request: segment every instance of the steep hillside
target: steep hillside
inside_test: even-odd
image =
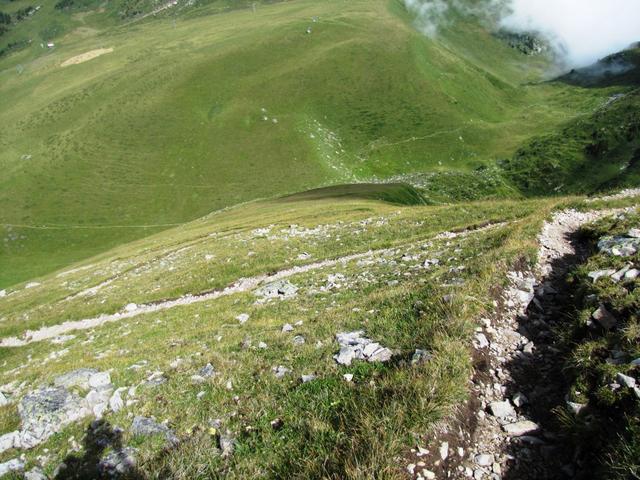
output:
[[[457,20],[435,41],[413,29],[412,18],[399,1],[295,1],[228,10],[220,2],[173,11],[169,9],[135,23],[95,24],[97,31],[87,36],[70,35],[56,40],[55,49],[18,52],[0,59],[0,163],[3,173],[0,179],[2,238],[0,285],[9,285],[122,243],[198,217],[214,210],[254,199],[280,195],[329,184],[375,180],[418,172],[468,174],[497,158],[509,157],[526,138],[550,132],[573,117],[593,111],[607,96],[597,89],[587,91],[565,84],[530,84],[542,71],[545,59],[523,55],[470,18]],[[30,21],[47,18],[47,11],[38,12]],[[506,186],[498,195],[512,194]]]
[[[478,319],[502,314],[502,291],[536,263],[538,234],[545,218],[555,209],[565,206],[599,209],[637,204],[637,197],[590,204],[575,198],[466,203],[450,206],[399,205],[361,197],[392,196],[394,201],[411,197],[411,188],[343,188],[234,208],[139,241],[1,293],[0,350],[0,399],[0,466],[27,470],[37,466],[55,478],[247,478],[257,476],[279,478],[405,478],[414,446],[429,452],[454,412],[482,410],[476,403],[465,403],[471,371],[489,376],[488,366],[470,353],[471,340],[480,341]],[[463,442],[461,456],[454,456],[454,436],[445,436],[452,445],[448,462],[428,466],[453,472],[460,463],[472,464],[477,450]],[[468,437],[473,433],[472,419],[461,431]],[[525,289],[522,279],[510,288]]]

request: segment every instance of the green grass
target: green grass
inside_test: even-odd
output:
[[[569,278],[576,295],[573,303],[565,313],[568,320],[557,332],[557,343],[563,354],[561,363],[568,382],[568,400],[585,405],[585,411],[578,415],[563,410],[558,413],[563,428],[561,432],[576,449],[589,448],[588,467],[597,478],[626,479],[636,477],[640,471],[638,431],[640,427],[638,401],[632,390],[624,387],[615,390],[609,386],[615,382],[617,372],[637,377],[637,368],[629,363],[640,356],[640,327],[638,314],[640,310],[639,283],[638,279],[616,283],[607,277],[594,283],[588,276],[589,272],[605,269],[617,270],[630,263],[638,265],[639,255],[626,258],[615,257],[597,250],[596,245],[600,237],[612,235],[623,235],[640,224],[640,217],[635,214],[615,219],[608,219],[583,229],[582,234],[591,247],[591,254],[587,261],[576,269]],[[618,326],[608,331],[598,328],[587,328],[587,322],[600,303],[618,319]],[[616,350],[623,353],[618,365],[608,360]]]
[[[171,11],[133,23],[119,21],[110,9],[101,14],[88,3],[81,16],[95,31],[86,35],[69,23],[79,15],[44,7],[29,22],[66,21],[68,34],[56,40],[56,49],[44,52],[35,47],[0,58],[0,190],[2,234],[0,285],[8,286],[178,223],[192,220],[212,211],[259,198],[270,198],[318,187],[425,172],[465,179],[455,183],[471,193],[494,189],[493,185],[478,190],[473,187],[476,170],[511,155],[525,139],[553,132],[556,127],[599,106],[609,91],[583,89],[560,83],[534,83],[544,70],[545,60],[522,56],[470,19],[460,19],[436,41],[423,36],[412,27],[412,20],[399,1],[298,1],[259,5],[255,12],[239,3],[217,2]],[[113,48],[114,52],[78,65],[59,67],[64,60],[96,48]],[[458,197],[449,191],[433,195],[432,202],[475,198],[469,192]],[[510,187],[499,184],[495,198],[512,195]],[[56,226],[56,230],[26,228],[21,226]]]
[[[166,372],[168,383],[156,388],[138,386],[137,402],[122,412],[105,417],[110,424],[125,428],[124,442],[138,448],[139,468],[147,478],[245,477],[316,478],[404,478],[404,470],[398,460],[416,443],[427,444],[430,430],[466,397],[466,382],[470,373],[469,340],[478,317],[494,308],[488,296],[489,289],[504,282],[506,270],[515,262],[531,264],[535,258],[535,237],[543,219],[559,202],[546,200],[463,203],[450,206],[401,205],[350,196],[330,196],[309,201],[281,201],[256,203],[223,212],[124,246],[42,278],[38,287],[10,289],[3,301],[1,336],[105,312],[117,311],[130,302],[146,302],[227,285],[235,279],[371,249],[393,248],[385,255],[373,255],[370,262],[351,261],[289,278],[301,290],[295,299],[258,305],[250,292],[137,317],[79,333],[63,346],[44,341],[19,348],[0,350],[0,383],[25,382],[28,390],[80,365],[109,370],[116,386],[137,385],[156,369]],[[337,350],[334,333],[361,328],[398,354],[389,364],[356,363],[350,367],[338,367],[331,357]],[[178,449],[163,452],[157,439],[132,438],[127,431],[131,415],[151,415],[168,422],[183,441]],[[80,442],[86,423],[80,422],[26,454],[31,465],[46,447],[52,455],[45,467],[49,473],[70,452],[69,436]],[[215,454],[216,434],[209,431],[215,418],[237,439],[236,453],[227,460]],[[209,361],[219,374],[203,385],[194,385],[189,377]],[[497,226],[452,239],[435,237],[443,231],[480,228],[489,221]],[[305,336],[305,345],[293,346],[291,334],[282,334],[281,325],[304,320],[294,333]],[[417,347],[432,352],[433,360],[413,366],[408,362]],[[73,298],[76,294],[107,279],[114,280],[91,297]],[[344,274],[343,288],[326,289],[328,274]],[[15,428],[15,415],[0,415],[0,432]],[[292,370],[282,381],[274,377],[271,369],[280,364]],[[428,270],[420,267],[425,258],[440,258],[441,264]],[[316,373],[318,380],[301,385],[300,374]],[[241,313],[250,313],[250,320],[242,326],[234,318]],[[141,371],[127,368],[142,359],[149,362]],[[269,422],[279,417],[284,427],[275,431]],[[296,258],[303,251],[312,255],[310,261]],[[354,383],[344,382],[344,373],[354,374]],[[260,340],[268,344],[266,351],[256,348]],[[444,294],[453,294],[453,302],[443,301]],[[65,349],[66,353],[54,359],[52,353]],[[16,452],[8,451],[0,459],[11,458]],[[170,366],[178,358],[184,359],[178,366]]]

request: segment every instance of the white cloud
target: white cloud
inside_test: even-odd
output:
[[[507,5],[502,14],[500,22],[502,26],[517,31],[537,31],[549,41],[560,58],[569,66],[585,66],[609,54],[619,51],[640,40],[640,0],[481,0],[473,2],[469,0],[405,0],[406,5],[417,14],[418,26],[427,34],[433,36],[447,20],[449,9],[468,10],[476,14],[483,9],[488,17],[494,15],[497,9]]]
[[[502,24],[506,27],[517,30],[539,31],[550,41],[558,53],[562,55],[571,66],[582,66],[587,65],[609,54],[619,51],[640,40],[640,0],[511,0],[511,13],[502,19]]]

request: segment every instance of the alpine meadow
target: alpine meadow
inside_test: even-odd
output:
[[[633,0],[535,0],[109,0],[0,0],[0,477],[22,479],[472,479],[479,480],[631,479],[640,478],[640,82],[640,26]]]

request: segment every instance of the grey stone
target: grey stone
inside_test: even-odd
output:
[[[523,393],[519,392],[514,395],[512,400],[514,405],[518,407],[521,407],[529,402],[527,398]]]
[[[99,388],[103,388],[111,385],[110,373],[106,372],[99,372],[90,376],[88,380],[89,387],[98,389]]]
[[[477,465],[482,466],[489,466],[493,464],[494,462],[494,456],[490,454],[479,454],[474,457],[474,461]]]
[[[99,463],[98,467],[102,474],[108,477],[119,478],[132,472],[136,466],[136,461],[135,456],[136,450],[130,447],[126,447],[115,451],[113,451],[104,457]]]
[[[626,234],[630,237],[633,238],[640,239],[640,228],[633,228]]]
[[[336,334],[336,339],[340,346],[340,350],[338,354],[334,355],[336,362],[342,365],[350,365],[354,359],[367,360],[370,362],[385,362],[391,359],[393,352],[389,349],[382,346],[378,343],[372,341],[364,336],[364,331],[355,331],[353,332],[344,332]]]
[[[83,399],[61,387],[43,388],[27,394],[20,402],[18,409],[22,424],[21,437],[21,447],[30,448],[44,441],[67,425],[88,416],[90,412]]]
[[[15,458],[0,464],[0,477],[8,474],[12,472],[16,472],[24,470],[24,462],[18,458]]]
[[[634,268],[629,270],[625,273],[624,279],[629,281],[634,280],[640,276],[640,270]]]
[[[623,385],[628,388],[632,388],[636,387],[636,380],[632,377],[625,375],[621,373],[617,373],[616,377],[617,381],[620,385]]]
[[[528,433],[532,433],[539,430],[539,426],[535,423],[531,421],[525,420],[503,426],[504,431],[510,435],[515,436],[519,436],[524,435]]]
[[[294,345],[299,346],[305,344],[305,338],[301,335],[296,335],[292,340]]]
[[[494,402],[490,403],[489,408],[492,414],[496,417],[502,419],[510,417],[515,417],[516,413],[512,405],[507,401],[503,401],[499,402]]]
[[[45,475],[43,471],[36,467],[24,473],[24,480],[48,480],[47,476]]]
[[[337,363],[342,365],[349,366],[351,365],[352,361],[360,357],[361,353],[361,349],[353,346],[345,346],[340,348],[340,350],[338,354],[334,356]]]
[[[616,283],[621,281],[621,280],[630,269],[632,265],[627,265],[613,274],[612,276],[611,274],[611,279]]]
[[[103,389],[97,390],[95,389],[90,391],[87,395],[85,399],[87,406],[91,409],[93,413],[97,418],[101,418],[108,406],[111,397],[112,389]]]
[[[227,457],[233,454],[235,447],[235,439],[231,435],[227,434],[221,434],[219,438],[219,447],[222,452],[222,456]]]
[[[287,299],[296,296],[299,287],[297,287],[288,281],[284,280],[280,280],[268,284],[259,288],[255,292],[256,296],[266,299],[278,298],[283,299]]]
[[[373,352],[369,355],[367,359],[370,362],[386,362],[390,360],[393,356],[393,352],[389,349],[385,347],[379,347]]]
[[[481,349],[489,347],[490,344],[486,336],[482,333],[477,333],[475,336],[475,344],[476,348]]]
[[[165,425],[157,423],[156,421],[147,417],[137,416],[133,419],[131,430],[133,435],[140,436],[147,436],[160,435],[164,436],[167,442],[172,445],[176,445],[178,443],[178,439],[173,431]]]
[[[290,369],[287,368],[283,366],[273,367],[273,371],[276,378],[283,378],[286,374],[290,372]]]
[[[89,378],[98,373],[98,370],[87,368],[82,368],[69,372],[59,376],[54,379],[54,386],[63,387],[69,389],[75,387],[86,389],[90,389]]]
[[[600,305],[597,310],[594,311],[592,315],[593,319],[597,321],[602,327],[608,330],[615,327],[617,323],[616,318],[608,311],[604,305]]]
[[[614,274],[616,273],[616,271],[611,269],[605,269],[607,270],[603,270],[593,271],[588,273],[588,277],[595,283],[596,282],[601,278],[609,277]]]
[[[0,407],[7,405],[9,402],[9,401],[5,395],[1,392],[0,393]]]
[[[283,325],[282,329],[282,333],[286,333],[290,332],[294,330],[294,327],[290,324],[286,323],[288,324]]]
[[[567,401],[567,406],[571,412],[575,414],[575,415],[579,415],[581,412],[586,406],[585,404],[582,404],[574,402]]]
[[[426,350],[418,349],[416,349],[412,357],[411,364],[414,365],[424,363],[432,359],[432,354]]]
[[[310,375],[302,375],[301,378],[302,383],[307,383],[312,381],[316,379],[317,378],[316,375],[312,374],[308,374]]]
[[[636,238],[620,237],[603,237],[598,243],[598,249],[602,252],[621,257],[628,257],[636,254],[640,246],[640,239]]]
[[[162,372],[156,372],[149,377],[145,383],[146,386],[151,387],[155,387],[163,384],[167,382],[167,379]]]
[[[12,448],[20,448],[20,432],[16,431],[12,431],[14,432],[7,433],[0,436],[0,453],[1,453]]]
[[[109,405],[111,409],[114,413],[116,413],[121,410],[124,406],[124,402],[121,396],[121,391],[125,390],[123,389],[117,389],[114,393],[110,398],[109,401]]]
[[[215,372],[215,370],[212,364],[208,362],[208,364],[201,368],[198,373],[201,376],[205,378],[209,378],[214,376]]]

